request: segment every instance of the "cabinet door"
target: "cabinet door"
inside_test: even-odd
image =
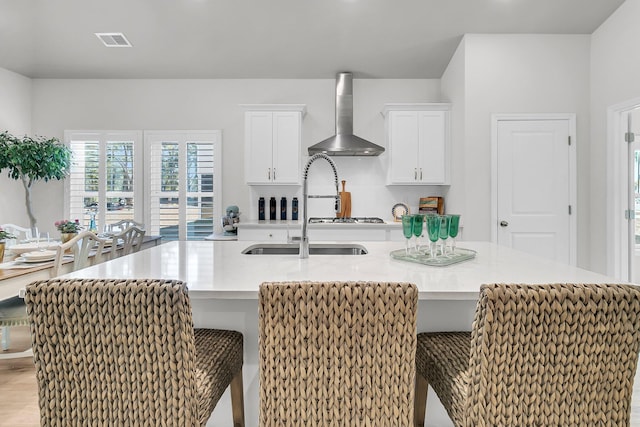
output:
[[[414,111],[391,111],[389,114],[389,121],[388,125],[390,153],[389,182],[393,184],[413,184],[417,183],[419,166],[418,159],[419,130],[418,123],[418,113]]]
[[[247,184],[269,184],[272,180],[273,122],[273,113],[269,112],[245,112],[245,176]]]
[[[272,173],[273,183],[282,184],[300,184],[300,152],[301,130],[301,113],[297,112],[273,112],[273,164]]]
[[[444,184],[446,180],[446,140],[447,112],[443,111],[419,111],[418,116],[419,140],[418,156],[419,160],[419,169],[418,179],[421,183],[428,184]]]

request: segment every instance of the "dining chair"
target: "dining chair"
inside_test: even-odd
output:
[[[145,229],[144,224],[135,221],[131,219],[123,219],[111,224],[107,225],[107,231],[114,233],[125,231],[128,228],[133,226],[141,229]]]
[[[50,277],[57,277],[60,273],[63,260],[66,255],[73,255],[73,272],[91,265],[97,264],[105,260],[105,255],[104,250],[107,240],[99,237],[93,232],[85,230],[80,232],[70,240],[58,246],[56,250],[56,255]]]
[[[19,226],[12,224],[2,224],[0,227],[16,237],[15,239],[10,239],[12,244],[17,242],[24,241],[32,239],[32,233],[31,229]],[[7,248],[8,248],[12,245],[8,245]]]
[[[139,251],[142,245],[145,233],[145,230],[134,226],[129,226],[128,228],[121,232],[112,236],[112,242],[110,254],[110,259],[114,259],[120,256],[124,256]]]
[[[32,356],[31,348],[23,351],[14,351],[10,352],[10,328],[18,326],[25,326],[29,324],[26,311],[26,307],[23,298],[17,295],[12,297],[0,300],[0,326],[2,334],[1,342],[0,346],[2,351],[0,354],[0,359],[9,359]]]
[[[587,426],[606,425],[629,426],[631,396],[640,345],[640,290],[637,286],[620,284],[558,284],[538,285],[516,284],[482,285],[471,332],[419,333],[416,360],[417,369],[415,426],[424,426],[427,387],[432,386],[455,426]]]
[[[301,425],[318,426],[370,426],[408,426],[412,423],[414,398],[417,292],[416,285],[405,283],[348,282],[280,282],[262,283],[259,289],[259,422],[260,427]]]
[[[243,355],[243,334],[234,331],[211,329],[194,329],[190,302],[185,282],[166,280],[48,279],[27,285],[25,298],[30,324],[39,397],[41,425],[94,425],[117,426],[130,425],[204,426],[224,391],[230,386],[234,426],[244,427],[244,410],[242,377]]]

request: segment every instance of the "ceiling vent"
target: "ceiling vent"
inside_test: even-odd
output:
[[[95,33],[98,38],[102,41],[105,46],[110,47],[132,47],[131,43],[126,38],[123,33]]]

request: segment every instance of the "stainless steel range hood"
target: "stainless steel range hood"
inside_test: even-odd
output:
[[[336,81],[336,135],[335,135],[307,148],[309,156],[320,153],[324,153],[330,156],[377,156],[385,151],[384,147],[375,144],[359,137],[353,134],[353,89],[352,74],[347,72],[338,74]]]

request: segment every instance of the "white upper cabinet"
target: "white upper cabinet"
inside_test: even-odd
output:
[[[389,163],[387,184],[414,185],[444,185],[449,183],[450,145],[450,104],[430,104],[386,104],[383,111],[388,141],[389,155]]]
[[[307,109],[305,105],[242,105],[245,110],[245,176],[247,184],[253,185],[300,184],[301,164],[301,140],[302,118]]]

